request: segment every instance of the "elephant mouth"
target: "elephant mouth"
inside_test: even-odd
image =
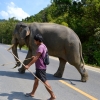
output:
[[[18,44],[21,46],[25,45],[25,40],[23,39],[18,39]]]
[[[20,49],[21,51],[21,49],[25,44],[25,40],[24,39],[20,39],[20,41],[18,43]]]

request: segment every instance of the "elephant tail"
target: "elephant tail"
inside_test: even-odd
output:
[[[79,43],[79,47],[80,57],[83,64],[82,66],[83,68],[85,64],[82,54],[82,47],[81,43]]]

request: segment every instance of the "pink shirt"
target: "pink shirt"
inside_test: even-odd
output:
[[[42,42],[41,46],[40,44],[36,52],[37,54],[38,52],[41,53],[40,57],[38,59],[35,63],[36,67],[36,69],[46,69],[46,65],[44,64],[43,59],[45,56],[47,49],[47,48]]]

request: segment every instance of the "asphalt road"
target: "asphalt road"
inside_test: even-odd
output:
[[[48,65],[47,70],[47,75],[48,81],[50,84],[57,98],[56,100],[100,100],[100,70],[98,69],[93,68],[89,67],[86,67],[87,70],[89,75],[89,80],[85,83],[80,82],[81,77],[80,75],[74,67],[68,64],[66,64],[65,70],[63,76],[63,78],[56,78],[52,75],[56,72],[59,65],[58,59],[50,57],[50,65]],[[18,72],[18,68],[12,69],[13,68],[15,64],[10,64],[3,66],[1,66],[3,64],[9,63],[10,62],[14,62],[14,60],[13,56],[6,50],[10,47],[7,45],[0,44],[0,94],[0,100],[47,100],[50,96],[49,94],[46,90],[43,84],[40,82],[34,98],[29,97],[25,97],[25,93],[29,93],[32,90],[34,79],[33,75],[29,72],[27,70],[25,74],[21,74]],[[18,50],[19,58],[23,61],[27,53],[27,51],[23,50]],[[33,64],[30,69],[33,72],[35,72],[35,67]]]

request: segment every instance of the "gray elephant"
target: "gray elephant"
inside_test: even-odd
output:
[[[18,58],[17,49],[18,44],[20,48],[24,45],[27,45],[28,49],[29,49],[27,54],[26,59],[32,57],[34,55],[37,48],[35,44],[34,43],[34,35],[39,34],[41,34],[43,37],[44,41],[43,41],[46,46],[47,46],[49,53],[49,55],[60,58],[59,59],[59,67],[57,71],[54,75],[54,76],[59,77],[61,78],[63,74],[66,62],[68,62],[72,65],[76,67],[76,68],[79,72],[81,75],[81,80],[82,82],[86,82],[88,78],[88,75],[86,69],[84,67],[84,61],[82,55],[82,48],[80,40],[76,34],[73,30],[67,27],[60,25],[52,23],[37,23],[35,22],[30,24],[26,24],[22,22],[18,22],[20,23],[17,23],[12,37],[12,44],[14,44],[13,48],[12,46],[12,51]],[[25,69],[23,65],[22,67],[17,70],[21,73],[25,73]],[[26,65],[32,60],[30,59],[29,60],[22,62]],[[20,62],[17,62],[17,66],[20,66]],[[17,61],[16,57],[15,60]]]

